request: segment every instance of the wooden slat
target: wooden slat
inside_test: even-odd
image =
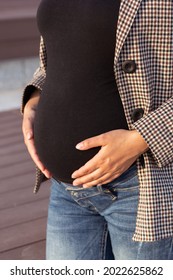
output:
[[[0,43],[1,47],[0,58],[1,60],[19,58],[24,57],[37,56],[39,47],[39,35],[38,28],[36,22],[36,13],[40,0],[10,0],[12,1],[6,0],[0,2]]]
[[[10,135],[5,135],[5,133],[3,133],[0,137],[1,138],[0,145],[1,147],[6,146],[10,144],[19,143],[19,142],[23,143],[23,134],[22,136],[21,131],[17,131],[17,129],[15,133],[8,134]]]
[[[14,118],[18,118],[16,119],[20,120],[22,116],[19,111],[19,108],[17,111],[16,109],[14,110],[0,112],[0,123],[6,122],[9,121],[14,120]]]
[[[16,115],[14,119],[14,117],[9,121],[4,121],[0,120],[0,130],[4,129],[8,129],[15,126],[16,127],[20,127],[22,123],[22,120],[17,118],[16,119]]]
[[[0,211],[0,229],[15,225],[21,224],[22,223],[31,221],[33,218],[34,216],[34,219],[42,218],[47,216],[48,202],[48,197],[45,199],[41,199],[38,201],[36,201],[21,205],[3,210]],[[13,212],[13,216],[12,214]]]
[[[35,184],[35,176],[33,172],[29,172],[26,174],[21,174],[15,177],[7,178],[4,179],[0,181],[0,194],[6,193],[9,192],[16,190],[24,190],[25,188],[29,188],[31,192],[32,192],[34,184]],[[42,183],[41,188],[41,193],[43,189],[49,189],[50,184],[51,184],[50,180],[45,181],[47,182]]]
[[[0,252],[6,251],[12,249],[29,244],[30,243],[37,242],[41,240],[45,239],[46,233],[46,224],[47,218],[42,218],[35,220],[18,225],[6,228],[1,230],[0,233],[0,241],[1,239],[0,246]]]
[[[24,151],[22,150],[17,153],[12,155],[12,157],[10,154],[6,155],[1,155],[0,167],[4,167],[10,165],[11,165],[22,162],[31,161],[32,161],[30,156],[29,153],[26,152],[26,150]]]
[[[23,150],[21,149],[26,149],[25,145],[22,143],[16,143],[18,144],[10,145],[9,145],[3,148],[0,148],[0,156],[3,155],[15,153],[19,153],[17,152]]]
[[[6,166],[3,168],[1,168],[0,176],[0,180],[5,178],[8,177],[14,177],[20,175],[20,174],[32,171],[34,172],[35,170],[33,163],[30,161],[26,161],[28,162],[23,162],[12,165]]]
[[[19,189],[31,186],[34,184],[34,179],[33,172],[29,172],[26,174],[22,174],[18,176],[9,178],[8,177],[4,179],[0,180],[0,194],[15,190],[15,189]]]
[[[10,128],[12,129],[8,129],[6,128],[0,131],[0,135],[1,139],[3,137],[11,137],[11,136],[20,134],[22,137],[22,132],[21,127],[16,127],[18,128],[15,127]]]
[[[40,0],[7,0],[3,1],[0,1],[0,19],[1,21],[6,20],[16,19],[21,18],[25,18],[30,17],[35,18],[36,14],[36,11],[39,4]]]
[[[20,126],[18,125],[19,126],[14,127],[16,126],[10,126],[12,127],[8,126],[10,127],[6,126],[5,128],[1,128],[0,126],[0,136],[1,140],[3,138],[10,138],[14,136],[14,137],[18,136],[19,137],[20,135],[21,139],[23,139],[23,135],[21,125]]]
[[[45,259],[45,241],[46,231],[47,211],[49,199],[51,181],[48,180],[42,184],[41,189],[37,195],[33,194],[33,188],[35,181],[35,165],[31,158],[23,141],[23,136],[21,127],[22,123],[21,116],[18,110],[13,110],[0,113],[0,229],[0,259]]]
[[[38,260],[44,260],[45,258],[45,250],[46,244],[45,240],[37,242],[36,242],[32,244],[27,244],[29,245],[19,247],[11,250],[6,251],[2,253],[0,253],[0,260]]]
[[[39,200],[39,199],[43,199],[48,197],[50,188],[42,188],[42,189],[37,195],[33,194],[30,188],[26,188],[22,191],[21,189],[12,191],[4,194],[1,194],[0,199],[0,209],[6,209],[19,206],[20,205],[24,205],[24,204]]]
[[[0,149],[4,149],[6,147],[13,146],[19,144],[21,144],[22,151],[23,150],[26,148],[23,146],[24,142],[20,134],[17,134],[12,137],[2,137],[0,143]]]

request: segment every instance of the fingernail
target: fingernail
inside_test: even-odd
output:
[[[27,135],[27,139],[30,140],[32,136],[30,132],[28,132]]]
[[[76,148],[79,149],[83,148],[84,145],[81,143],[80,143],[76,145]]]
[[[51,177],[49,173],[46,173],[46,177],[48,178],[52,178]]]

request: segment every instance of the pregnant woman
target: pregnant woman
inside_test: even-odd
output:
[[[119,71],[124,71],[124,75],[132,76],[137,70],[137,66],[134,60],[128,59],[122,63],[123,70],[116,68],[115,54],[118,49],[116,39],[118,17],[120,9],[120,0],[42,0],[37,11],[37,23],[41,35],[40,52],[40,66],[34,75],[33,81],[26,87],[23,98],[22,110],[23,116],[23,133],[28,150],[37,167],[38,182],[41,175],[52,179],[51,191],[48,215],[46,255],[47,259],[125,259],[148,258],[149,254],[146,247],[137,255],[139,243],[132,240],[136,225],[136,220],[139,197],[139,183],[137,173],[137,168],[144,169],[144,159],[143,154],[149,150],[149,146],[142,136],[132,124],[143,116],[144,112],[143,108],[135,108],[135,96],[124,88],[124,92],[120,95],[117,80],[121,91],[123,86],[121,78],[117,75]],[[153,258],[160,258],[161,253],[157,256],[153,242]],[[132,114],[128,112],[130,106],[134,109]],[[129,5],[127,1],[122,1],[124,5]],[[131,79],[125,83],[131,83]]]

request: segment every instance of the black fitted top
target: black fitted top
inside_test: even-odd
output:
[[[37,16],[38,27],[46,45],[47,57],[47,63],[46,78],[38,106],[34,125],[35,143],[40,159],[51,173],[56,180],[72,183],[71,175],[74,171],[82,166],[89,160],[99,151],[100,147],[93,148],[85,151],[80,151],[75,148],[76,144],[85,139],[91,137],[116,129],[128,129],[127,123],[119,94],[116,85],[113,67],[114,63],[115,41],[116,29],[120,0],[42,0],[38,9]]]

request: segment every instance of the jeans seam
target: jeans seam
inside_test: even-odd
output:
[[[80,197],[77,199],[75,200],[78,201],[79,201],[91,198],[96,196],[100,194],[98,193],[96,194],[95,194],[88,196],[84,197]],[[73,198],[76,196],[72,195]]]
[[[78,187],[80,188],[76,188],[75,186],[73,187],[66,187],[64,188],[68,191],[78,191],[76,192],[81,191],[86,190],[83,188]]]
[[[139,187],[139,185],[138,185],[134,187],[124,188],[116,188],[115,191],[123,191],[121,192],[126,191],[134,191],[138,189]]]
[[[172,259],[171,256],[173,249],[173,237],[171,241],[170,251],[168,256],[168,260]]]
[[[107,223],[104,224],[103,234],[101,242],[101,252],[100,250],[101,255],[101,259],[104,260],[105,260],[106,252],[106,242],[108,234],[108,230]]]

